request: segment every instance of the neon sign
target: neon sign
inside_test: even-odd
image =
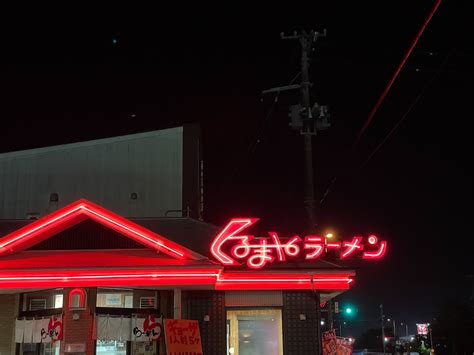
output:
[[[385,255],[387,248],[387,242],[379,240],[378,236],[370,235],[366,238],[359,236],[354,236],[351,241],[335,242],[328,242],[326,238],[313,235],[302,237],[294,236],[283,243],[276,232],[269,232],[269,237],[258,238],[258,242],[252,242],[255,237],[242,232],[259,220],[255,218],[237,218],[231,220],[216,237],[211,245],[211,253],[218,261],[227,266],[234,266],[241,265],[244,260],[249,268],[258,269],[262,268],[269,263],[277,262],[285,262],[287,258],[303,258],[307,260],[315,260],[333,251],[338,254],[340,259],[346,259],[353,256],[359,256],[365,259],[379,259]]]

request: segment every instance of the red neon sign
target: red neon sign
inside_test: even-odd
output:
[[[347,290],[354,280],[355,273],[351,271],[338,271],[336,275],[330,271],[311,271],[291,272],[284,270],[264,272],[248,271],[226,271],[223,266],[240,264],[235,259],[248,258],[253,268],[261,268],[266,264],[275,260],[283,262],[288,258],[294,258],[307,251],[311,252],[308,258],[317,258],[323,251],[320,237],[306,237],[304,245],[302,238],[295,236],[283,243],[274,231],[267,240],[263,240],[258,244],[251,243],[253,236],[245,236],[240,232],[258,220],[249,218],[232,220],[214,240],[211,247],[215,256],[223,265],[217,265],[188,249],[86,200],[79,200],[0,239],[0,289],[35,288],[57,288],[72,287],[69,304],[73,306],[73,300],[79,295],[79,307],[86,305],[86,294],[82,287],[121,287],[142,286],[163,287],[196,285],[207,289],[228,290],[280,290],[284,289],[325,290]],[[151,257],[147,254],[143,256],[114,251],[71,251],[45,254],[35,251],[13,254],[26,249],[88,218],[102,224],[157,251],[161,251],[173,257],[164,259]],[[228,252],[226,248],[229,241],[235,246]],[[385,249],[378,251],[374,249],[373,255],[385,253]]]
[[[385,255],[387,248],[387,242],[379,240],[375,235],[371,235],[366,238],[359,236],[354,236],[351,241],[335,242],[328,242],[326,238],[318,236],[307,236],[303,239],[298,236],[293,237],[284,243],[275,232],[269,232],[269,238],[258,238],[258,242],[251,243],[255,237],[242,232],[259,220],[254,218],[237,218],[231,220],[216,237],[211,246],[211,254],[225,266],[232,266],[241,265],[244,260],[249,268],[259,269],[274,261],[285,262],[287,257],[292,258],[304,257],[305,260],[316,260],[332,250],[339,254],[340,259],[344,259],[358,255],[365,259],[379,259]]]

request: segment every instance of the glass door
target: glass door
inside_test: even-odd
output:
[[[247,310],[227,310],[228,332],[228,346],[227,353],[231,355],[252,355],[256,354],[275,355],[283,355],[283,349],[282,318],[280,309],[251,309]]]

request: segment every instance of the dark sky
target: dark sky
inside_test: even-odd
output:
[[[299,50],[295,41],[280,41],[279,32],[305,29],[328,30],[328,36],[317,43],[311,66],[312,98],[331,107],[332,128],[318,135],[315,142],[316,188],[320,195],[335,176],[337,180],[318,212],[320,229],[332,228],[342,237],[374,231],[390,241],[390,252],[384,260],[360,270],[356,286],[342,297],[359,307],[358,320],[350,323],[348,333],[371,324],[365,320],[376,319],[379,303],[384,302],[387,315],[410,323],[413,333],[415,321],[430,321],[433,311],[445,301],[467,297],[466,275],[473,273],[471,232],[472,186],[471,164],[472,137],[472,0],[443,2],[355,152],[350,152],[357,133],[435,1],[314,2],[309,8],[307,2],[257,8],[222,3],[220,7],[190,8],[184,4],[178,9],[127,8],[114,5],[104,11],[94,8],[23,10],[4,14],[1,31],[0,81],[2,133],[0,152],[52,145],[152,130],[194,122],[201,124],[204,143],[206,220],[220,225],[234,215],[260,216],[262,231],[271,228],[288,234],[304,231],[302,137],[288,127],[287,107],[298,102],[297,94],[282,94],[275,105],[273,96],[261,97],[261,90],[288,84],[299,71]],[[422,92],[420,98],[395,134],[363,168],[359,167]]]

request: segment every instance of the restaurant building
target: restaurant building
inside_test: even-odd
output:
[[[317,354],[321,352],[320,308],[328,300],[349,289],[355,278],[354,270],[324,261],[323,256],[336,248],[343,258],[355,251],[363,253],[363,258],[379,258],[385,251],[386,246],[371,235],[364,248],[359,240],[333,245],[316,236],[280,238],[276,232],[268,233],[266,237],[252,238],[257,218],[230,218],[227,225],[218,227],[202,221],[202,162],[199,153],[199,135],[180,128],[150,133],[0,155],[0,162],[3,166],[0,223],[0,355],[73,354],[138,355],[166,354],[166,335],[163,328],[163,319],[189,319],[198,321],[202,354]],[[57,161],[71,165],[72,172],[57,166]],[[21,171],[31,169],[34,161],[35,172],[22,177]],[[156,145],[161,147],[151,156],[145,152]],[[146,179],[161,178],[159,187]],[[143,162],[159,161],[160,168]],[[16,190],[8,189],[16,178]],[[160,161],[167,153],[171,159]],[[82,176],[85,170],[94,176]],[[87,199],[77,197],[82,192]],[[117,163],[109,165],[118,156]]]

